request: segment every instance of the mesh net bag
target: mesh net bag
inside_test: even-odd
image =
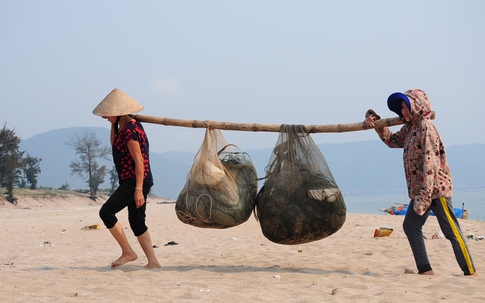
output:
[[[207,129],[203,143],[195,157],[184,187],[177,198],[175,207],[178,219],[184,223],[203,228],[217,228],[221,229],[236,226],[248,220],[254,210],[254,204],[258,189],[257,172],[251,159],[247,153],[241,151],[234,145],[227,143],[220,130]]]
[[[263,233],[266,238],[275,243],[289,245],[306,243],[326,238],[339,230],[346,220],[346,207],[341,193],[332,175],[323,155],[302,125],[282,125],[278,140],[266,169],[266,179],[258,194],[256,201],[255,212]]]

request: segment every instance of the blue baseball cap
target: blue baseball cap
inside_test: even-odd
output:
[[[399,117],[403,117],[402,113],[401,108],[402,101],[405,101],[408,106],[408,107],[411,112],[411,105],[409,99],[405,94],[399,92],[395,92],[397,93],[394,93],[389,96],[387,101],[388,107],[391,111],[395,112]]]

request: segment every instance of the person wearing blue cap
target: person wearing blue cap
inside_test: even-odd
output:
[[[465,275],[477,275],[473,261],[452,206],[452,178],[446,155],[445,149],[438,132],[431,119],[431,105],[426,93],[420,89],[411,89],[403,93],[397,92],[390,95],[387,100],[388,108],[399,116],[405,123],[400,130],[394,133],[387,127],[375,128],[376,132],[384,143],[391,148],[404,148],[403,157],[405,174],[410,202],[403,224],[403,229],[408,239],[419,274],[426,275],[433,275],[434,273],[429,261],[423,236],[422,229],[432,210],[436,217],[442,232],[451,243],[457,262]],[[381,118],[371,109],[366,112],[365,122],[374,128],[374,121]]]

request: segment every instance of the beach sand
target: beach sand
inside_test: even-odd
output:
[[[274,244],[263,236],[259,224],[253,217],[239,226],[223,230],[197,228],[180,222],[175,215],[175,205],[159,198],[150,197],[147,208],[147,223],[162,269],[143,269],[146,259],[128,225],[126,209],[117,215],[139,257],[139,259],[115,269],[109,269],[109,264],[120,256],[120,249],[97,215],[105,198],[95,202],[87,198],[78,197],[56,198],[21,198],[16,206],[0,199],[0,235],[2,244],[0,250],[0,302],[407,302],[484,302],[485,296],[485,240],[467,240],[479,277],[464,277],[456,262],[449,242],[445,239],[432,239],[432,235],[440,231],[435,217],[430,217],[424,229],[429,256],[436,276],[417,276],[412,254],[402,228],[403,216],[380,215],[347,214],[347,221],[337,233],[325,239],[306,244],[290,246]],[[485,222],[459,219],[464,234],[485,235]],[[390,237],[374,238],[374,230],[380,227],[394,228]],[[100,229],[85,228],[99,223]],[[164,245],[172,241],[178,245]]]

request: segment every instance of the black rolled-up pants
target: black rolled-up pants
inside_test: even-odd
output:
[[[113,227],[118,221],[116,214],[124,208],[128,206],[128,218],[130,226],[135,236],[139,236],[146,232],[148,228],[145,224],[146,213],[145,215],[146,207],[146,203],[138,209],[134,199],[135,187],[135,183],[122,183],[102,206],[99,212],[99,215],[105,226],[109,229]],[[143,186],[143,194],[146,201],[150,188],[150,186]]]

